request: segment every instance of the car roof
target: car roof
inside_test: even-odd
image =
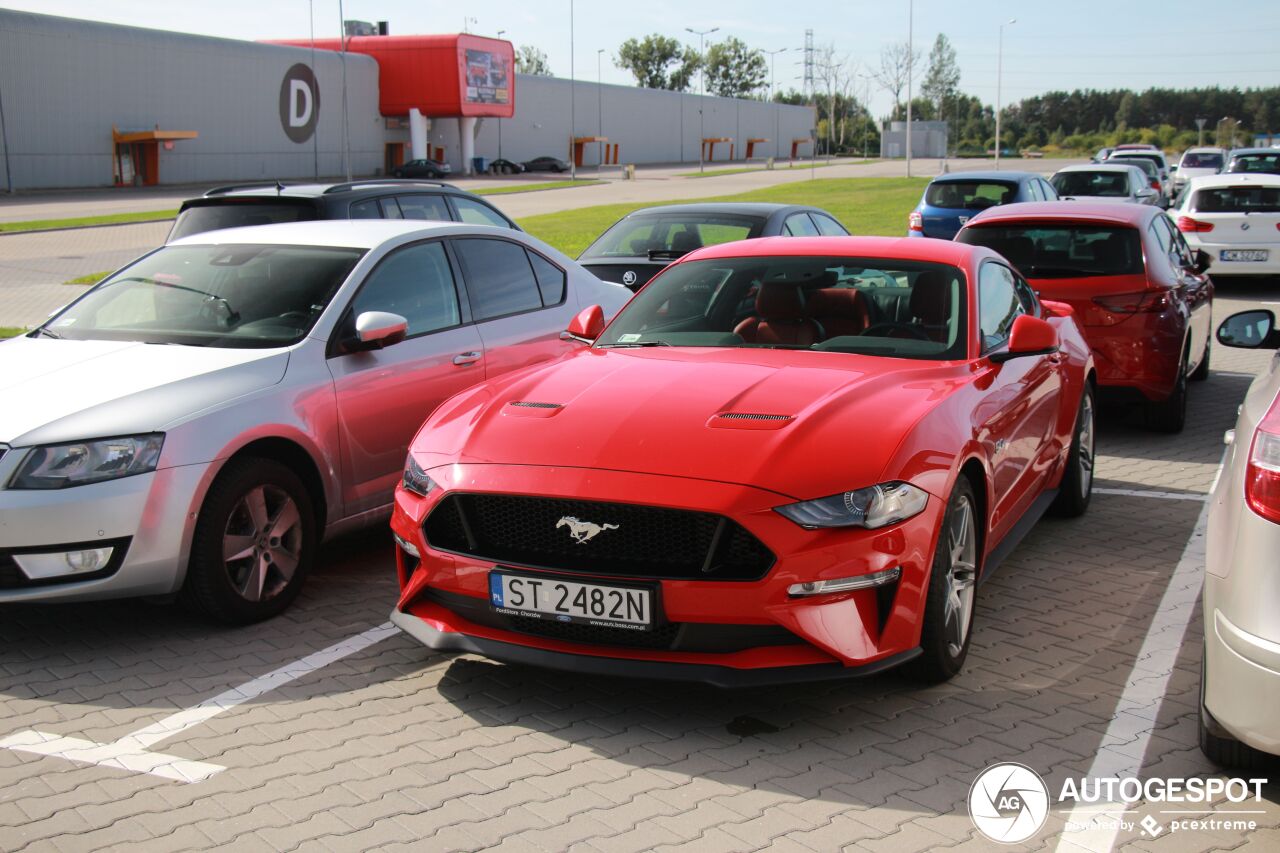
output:
[[[1106,172],[1108,171],[1117,172],[1140,168],[1127,164],[1109,164],[1104,162],[1097,164],[1077,164],[1064,167],[1054,174],[1060,174],[1066,172]]]
[[[942,263],[964,266],[977,257],[992,253],[982,248],[945,240],[897,238],[893,237],[769,237],[725,243],[696,250],[681,258],[677,263],[699,260],[754,257],[784,256],[793,257],[874,257]]]
[[[361,219],[357,220],[325,220],[261,225],[210,230],[179,239],[168,245],[198,245],[253,244],[322,246],[372,249],[390,240],[406,235],[419,234],[425,237],[469,233],[491,233],[509,236],[515,233],[511,229],[462,223],[419,220],[390,220]]]
[[[1198,189],[1246,186],[1253,185],[1268,187],[1280,187],[1280,175],[1264,173],[1231,173],[1208,175],[1191,178],[1188,185],[1194,190]]]
[[[1018,181],[1039,177],[1038,173],[1022,171],[1003,171],[986,170],[982,171],[969,171],[952,173],[934,178],[932,183],[979,180],[988,181]]]
[[[388,178],[384,179],[368,179],[337,183],[307,183],[287,184],[270,182],[230,185],[212,188],[197,198],[209,199],[231,197],[266,197],[313,198],[347,192],[398,190],[449,191],[464,192],[451,184],[429,180]]]
[[[1237,148],[1230,151],[1231,157],[1244,154],[1262,154],[1275,155],[1280,154],[1280,149],[1273,147],[1250,147],[1246,148]]]
[[[1200,153],[1223,153],[1224,149],[1214,146],[1199,146],[1195,147],[1192,147],[1183,152],[1183,154]]]
[[[967,227],[1028,219],[1080,220],[1130,225],[1139,227],[1161,212],[1153,205],[1113,204],[1083,201],[1062,200],[1052,201],[1015,203],[989,208],[971,220]]]
[[[768,216],[787,209],[805,210],[812,209],[806,206],[792,205],[779,203],[747,202],[724,202],[720,203],[699,203],[666,205],[644,208],[633,211],[627,217],[679,213],[710,214],[730,214],[760,216]]]

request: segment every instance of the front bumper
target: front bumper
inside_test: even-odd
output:
[[[197,465],[171,468],[105,482],[57,490],[0,490],[0,561],[8,564],[11,551],[57,551],[111,544],[124,548],[125,557],[109,571],[78,579],[74,574],[30,583],[10,565],[0,585],[0,603],[24,601],[71,601],[168,594],[176,591],[182,579],[194,521],[195,500],[209,466]],[[5,482],[18,460],[5,458],[0,466],[0,481]]]
[[[791,499],[753,488],[672,477],[621,472],[494,465],[453,465],[427,472],[442,487],[426,499],[397,489],[392,531],[419,551],[420,561],[397,549],[401,591],[396,622],[414,621],[425,628],[410,632],[434,648],[476,651],[499,659],[618,674],[744,684],[858,675],[900,663],[918,653],[924,594],[943,502],[932,498],[923,513],[891,528],[874,531],[855,529],[805,531],[772,510]],[[568,640],[477,617],[475,607],[488,607],[488,575],[499,564],[474,557],[432,549],[423,533],[423,523],[437,503],[453,491],[611,502],[625,494],[628,503],[715,513],[735,521],[761,540],[778,559],[760,580],[679,580],[578,573],[579,579],[606,583],[644,581],[658,588],[659,620],[681,637],[695,629],[703,635],[718,629],[737,635],[786,636],[785,640],[757,646],[672,645],[639,647],[624,643]],[[788,596],[787,588],[794,583],[868,574],[897,567],[902,572],[895,585],[801,598]],[[505,562],[501,566],[535,574],[554,571]],[[464,596],[468,607],[450,606]]]

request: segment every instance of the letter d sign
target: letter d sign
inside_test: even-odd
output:
[[[295,143],[307,142],[314,134],[320,106],[318,86],[314,75],[307,65],[299,63],[292,66],[285,74],[281,84],[279,98],[279,112],[282,128],[287,136]]]

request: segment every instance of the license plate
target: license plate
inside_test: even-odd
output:
[[[1269,250],[1221,250],[1219,258],[1223,261],[1232,261],[1259,262],[1268,260]]]
[[[491,608],[503,614],[563,622],[643,631],[651,628],[653,623],[653,592],[647,588],[606,585],[493,571],[489,576]]]

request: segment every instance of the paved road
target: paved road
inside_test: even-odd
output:
[[[81,291],[60,283],[85,274],[115,269],[163,242],[170,223],[148,223],[25,234],[0,234],[0,326],[32,327]],[[904,174],[904,163],[890,161],[830,166],[816,169],[760,171],[698,179],[681,177],[691,166],[659,167],[641,170],[641,179],[631,182],[612,179],[606,184],[499,196],[493,200],[515,218],[603,204],[630,203],[638,205],[734,194],[775,185],[807,181],[811,178],[882,177]],[[181,201],[198,191],[193,187],[179,190],[166,189],[63,191],[0,198],[0,221],[23,221],[48,217],[71,217],[176,207]],[[1063,161],[1006,161],[1010,168],[1027,168],[1048,173],[1060,167]],[[955,160],[946,167],[953,172],[990,167],[990,162],[981,160]],[[470,188],[510,184],[514,179],[481,178],[458,182]],[[917,161],[913,173],[924,176],[938,173],[939,161]]]
[[[365,634],[385,621],[395,596],[389,538],[382,529],[334,543],[296,606],[284,617],[244,629],[213,628],[174,608],[132,602],[0,609],[0,738],[28,729],[105,744],[242,684],[242,703],[155,744],[157,752],[227,768],[203,782],[185,784],[132,771],[0,749],[0,847],[8,851],[130,849],[325,850],[700,851],[991,850],[967,817],[965,801],[975,774],[997,761],[1018,761],[1042,773],[1055,796],[1065,780],[1087,774],[1102,749],[1148,776],[1219,775],[1195,748],[1201,626],[1197,607],[1164,688],[1150,649],[1179,642],[1179,632],[1150,632],[1170,579],[1188,547],[1246,384],[1269,360],[1262,354],[1216,349],[1210,381],[1193,385],[1191,425],[1178,437],[1148,433],[1115,412],[1103,418],[1099,440],[1098,494],[1085,518],[1043,521],[981,590],[972,650],[964,673],[946,685],[923,689],[892,673],[854,682],[738,692],[584,677],[429,652],[401,634]],[[1116,842],[1133,851],[1280,850],[1280,789],[1272,785],[1256,809],[1252,831],[1121,832]],[[1217,316],[1280,297],[1277,286],[1223,284]],[[1029,850],[1077,849],[1056,807]],[[359,634],[368,646],[322,668],[294,662]],[[302,676],[282,687],[254,680],[282,666]],[[1140,805],[1125,819],[1171,821],[1157,806]]]

